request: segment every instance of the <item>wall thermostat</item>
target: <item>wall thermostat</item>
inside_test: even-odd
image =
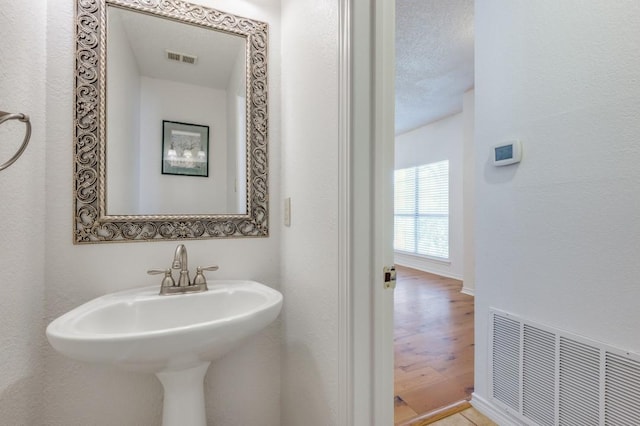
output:
[[[493,164],[496,166],[503,166],[512,164],[517,163],[521,161],[522,152],[521,143],[519,140],[514,140],[493,147]]]

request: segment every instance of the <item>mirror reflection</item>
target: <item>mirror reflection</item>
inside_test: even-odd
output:
[[[179,215],[202,214],[245,214],[247,205],[246,158],[247,145],[246,124],[246,38],[116,7],[107,6],[106,124],[106,215]]]

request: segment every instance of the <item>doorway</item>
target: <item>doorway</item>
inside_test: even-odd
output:
[[[433,413],[443,409],[469,399],[473,390],[474,315],[473,294],[473,121],[474,52],[473,19],[474,0],[448,0],[410,1],[396,2],[396,90],[395,147],[396,193],[394,218],[395,224],[395,263],[399,264],[394,306],[394,415],[396,424],[411,424],[410,419],[421,419],[420,424]]]

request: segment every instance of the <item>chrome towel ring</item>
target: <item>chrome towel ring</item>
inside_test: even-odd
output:
[[[29,142],[31,134],[31,125],[30,120],[28,115],[20,113],[11,113],[0,111],[0,125],[9,120],[16,119],[25,123],[26,127],[25,136],[23,141],[17,152],[7,161],[0,165],[0,171],[4,170],[13,164],[22,154],[26,148]]]

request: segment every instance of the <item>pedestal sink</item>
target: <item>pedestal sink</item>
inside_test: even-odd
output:
[[[90,301],[57,318],[47,328],[46,334],[51,345],[60,353],[75,360],[110,364],[123,369],[156,374],[164,388],[163,426],[206,426],[203,381],[209,364],[231,350],[246,338],[267,326],[278,316],[282,305],[282,295],[277,291],[254,281],[209,281],[209,291],[200,293],[160,296],[157,286],[147,287],[109,294]]]

